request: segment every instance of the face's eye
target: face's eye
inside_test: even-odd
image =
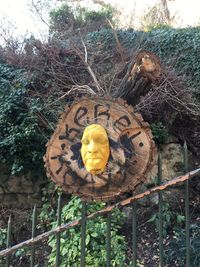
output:
[[[89,140],[87,139],[82,139],[81,141],[83,145],[88,145],[89,144]]]
[[[102,137],[95,138],[94,142],[95,140],[95,143],[100,144],[107,144],[108,142],[107,138],[105,138],[101,136]]]

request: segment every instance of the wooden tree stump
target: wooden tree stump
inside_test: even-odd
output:
[[[80,196],[85,199],[108,200],[113,198],[125,192],[134,190],[138,184],[145,180],[146,175],[149,171],[154,163],[155,155],[155,146],[152,137],[149,125],[144,122],[140,114],[135,113],[133,108],[129,106],[122,100],[118,99],[114,100],[107,98],[92,98],[90,99],[83,99],[73,104],[63,113],[56,129],[53,135],[47,145],[47,151],[45,157],[45,164],[48,176],[59,186],[65,191]],[[83,164],[80,152],[81,146],[81,138],[86,125],[95,124],[99,124],[105,128],[109,138],[110,154],[106,168],[103,173],[95,175],[87,172]]]

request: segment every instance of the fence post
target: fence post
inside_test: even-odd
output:
[[[133,267],[136,267],[137,265],[137,235],[136,231],[137,225],[137,205],[136,200],[134,203],[133,201],[132,208],[132,255]]]
[[[158,192],[159,216],[159,257],[160,263],[159,267],[163,267],[164,265],[164,261],[163,244],[163,214],[162,216],[163,210],[163,200],[162,191],[160,191]],[[158,185],[161,185],[162,181],[162,161],[160,151],[158,154]]]
[[[86,246],[86,202],[84,201],[82,201],[82,205],[81,218],[81,262],[80,266],[83,267],[85,267],[85,256],[86,252],[85,254]]]
[[[107,215],[107,219],[106,221],[107,225],[106,240],[106,267],[110,267],[111,257],[111,213],[108,213]]]
[[[56,262],[55,267],[59,267],[60,261],[60,233],[59,231],[56,235]],[[57,214],[57,226],[60,226],[61,224],[61,193],[59,193],[58,199]]]
[[[34,205],[32,216],[32,237],[33,239],[36,235],[36,228],[37,218],[36,209],[36,205]],[[35,261],[35,245],[34,243],[31,247],[31,254],[30,267],[34,267]]]
[[[11,214],[9,217],[7,229],[7,242],[6,246],[8,249],[11,245],[11,227],[12,223]],[[6,267],[9,267],[10,265],[10,255],[7,255],[6,258]]]
[[[189,181],[188,179],[185,183],[185,209],[186,227],[186,267],[190,267],[190,226],[189,209]],[[187,173],[188,171],[188,151],[186,142],[184,142],[183,152],[184,164],[184,173]]]

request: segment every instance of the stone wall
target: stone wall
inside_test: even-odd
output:
[[[42,178],[38,179],[31,179],[30,177],[24,176],[19,176],[9,175],[5,165],[0,165],[0,204],[7,207],[12,207],[19,208],[17,207],[26,208],[30,208],[35,203],[39,205],[41,204],[41,191],[46,181]]]
[[[172,142],[174,143],[169,143],[161,145],[160,147],[160,151],[162,162],[162,180],[164,181],[168,181],[178,176],[183,175],[184,164],[183,163],[183,149],[181,145],[177,142],[178,143]],[[157,172],[158,168],[157,164],[156,164],[149,174],[147,179],[146,184],[149,185],[155,184],[155,180],[157,176]],[[192,170],[196,168],[200,165],[200,163],[188,150],[188,158],[189,170]]]
[[[165,144],[160,146],[160,151],[162,162],[162,172],[163,180],[167,181],[170,180],[175,177],[183,174],[183,154],[181,145],[177,143],[168,143],[170,144]],[[146,184],[150,185],[155,184],[155,180],[157,176],[157,168],[158,170],[157,164],[156,164],[149,174],[148,177]]]

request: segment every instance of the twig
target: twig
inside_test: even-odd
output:
[[[85,85],[81,86],[76,85],[74,86],[73,86],[71,90],[70,90],[60,97],[58,98],[59,100],[64,98],[65,97],[69,95],[71,95],[76,92],[83,92],[85,94],[87,93],[91,95],[96,95],[96,94],[89,86]]]
[[[40,12],[37,6],[34,1],[35,0],[32,0],[32,7],[35,9],[36,13],[39,17],[43,23],[45,23],[49,28],[49,25],[44,19],[40,13]]]
[[[113,32],[114,36],[116,40],[117,48],[120,54],[121,58],[124,64],[126,62],[123,49],[120,42],[115,29],[114,28],[114,27],[109,19],[107,17],[107,21]]]
[[[101,87],[96,77],[89,64],[88,63],[87,53],[87,49],[82,37],[80,36],[82,44],[83,44],[84,49],[85,53],[85,57],[84,62],[88,70],[88,71],[93,79],[94,82],[96,86],[98,92],[105,93],[104,89]]]

